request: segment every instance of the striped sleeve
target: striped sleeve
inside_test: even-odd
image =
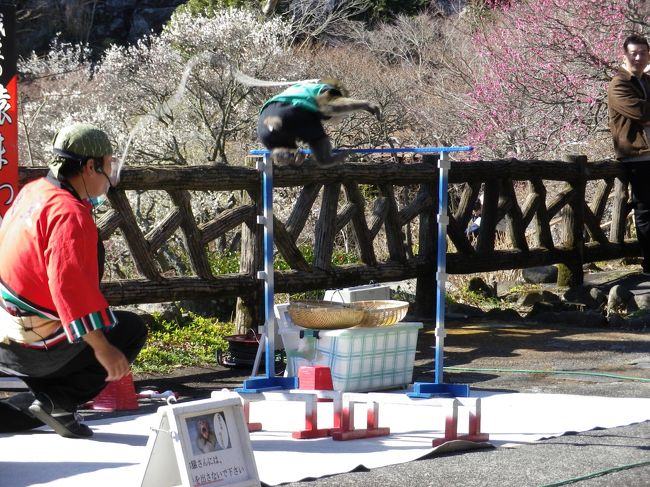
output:
[[[96,312],[90,313],[78,319],[63,325],[67,339],[72,343],[79,342],[84,335],[95,330],[104,329],[109,330],[117,323],[117,319],[110,308],[106,308]]]

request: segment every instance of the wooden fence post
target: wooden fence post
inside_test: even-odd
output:
[[[625,233],[627,216],[630,210],[628,187],[628,181],[627,177],[616,177],[614,185],[614,194],[612,206],[612,215],[610,227],[610,236],[609,240],[613,243],[618,244],[622,244],[625,240]]]
[[[566,248],[573,250],[573,261],[563,263],[558,266],[558,274],[557,285],[562,286],[578,286],[583,284],[584,280],[583,266],[584,262],[584,233],[585,219],[584,208],[585,202],[587,157],[580,155],[569,155],[564,158],[568,162],[577,165],[579,174],[577,179],[569,182],[572,193],[570,201],[564,213],[564,244]]]
[[[257,272],[262,270],[264,244],[263,239],[263,232],[255,219],[253,224],[246,223],[242,225],[241,238],[240,273],[248,274],[257,278]],[[263,281],[258,280],[254,293],[237,296],[234,322],[238,333],[244,333],[248,330],[264,323],[264,302]],[[262,214],[263,206],[263,199],[259,190],[255,192],[245,192],[241,203],[248,204],[255,202],[256,210],[256,215]]]
[[[432,202],[431,206],[420,214],[419,243],[418,255],[425,258],[428,270],[416,279],[416,296],[414,308],[414,314],[418,317],[434,319],[436,311],[436,297],[437,285],[436,278],[437,264],[436,260],[437,224],[437,217],[439,201],[437,187],[439,175],[436,171],[436,177],[431,182],[425,182],[420,185],[420,192],[429,192]],[[436,165],[440,155],[435,154],[423,155],[422,162]]]

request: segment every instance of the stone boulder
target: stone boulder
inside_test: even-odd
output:
[[[536,290],[522,293],[517,301],[517,306],[528,307],[532,306],[536,303],[544,302],[545,303],[556,303],[560,301],[560,298],[555,294],[549,291],[545,290],[540,291]]]
[[[513,309],[509,308],[502,309],[498,308],[494,308],[485,312],[485,319],[497,321],[521,321],[522,319],[518,312]]]
[[[475,293],[480,295],[486,298],[492,298],[496,297],[496,293],[494,289],[489,285],[480,277],[474,277],[469,280],[468,286],[468,290]]]
[[[582,327],[598,327],[607,326],[608,323],[606,318],[599,312],[592,310],[587,310],[585,311],[572,311],[548,312],[540,313],[534,316],[534,321],[541,323],[545,323],[557,325],[568,325]]]
[[[562,294],[562,299],[568,302],[579,303],[583,304],[585,307],[593,309],[600,309],[605,305],[607,298],[601,290],[597,288],[589,286],[576,286],[570,288]]]
[[[633,302],[633,295],[628,289],[621,285],[614,285],[610,290],[608,295],[607,304],[608,313],[620,311],[624,310],[629,311],[628,307],[628,303]],[[636,303],[634,303],[634,307],[636,308]]]
[[[525,282],[534,284],[549,283],[553,283],[557,282],[558,270],[556,266],[541,266],[528,268],[522,270],[522,277]]]

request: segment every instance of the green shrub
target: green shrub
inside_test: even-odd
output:
[[[360,260],[356,253],[352,252],[346,252],[341,249],[335,248],[332,253],[332,258],[331,260],[333,265],[355,264],[360,262]],[[314,249],[312,245],[308,244],[304,244],[297,246],[308,264],[312,264],[314,260]],[[281,255],[277,255],[274,260],[274,270],[289,270],[290,268],[285,259]]]
[[[216,364],[216,351],[227,351],[228,346],[224,337],[235,333],[235,326],[231,323],[221,323],[217,319],[203,317],[190,312],[185,314],[180,321],[166,321],[161,319],[159,315],[154,315],[155,321],[149,328],[149,336],[146,344],[140,353],[133,366],[135,372],[167,372],[176,367],[187,366],[197,366],[209,364]]]
[[[208,258],[211,270],[216,275],[234,273],[238,273],[240,268],[240,252],[227,251],[225,252],[219,252],[209,253]]]

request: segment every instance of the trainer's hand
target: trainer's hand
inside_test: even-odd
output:
[[[101,330],[96,330],[84,335],[83,339],[92,347],[97,360],[107,372],[106,381],[116,381],[122,378],[128,374],[130,370],[130,365],[124,354],[118,349],[109,343]]]

